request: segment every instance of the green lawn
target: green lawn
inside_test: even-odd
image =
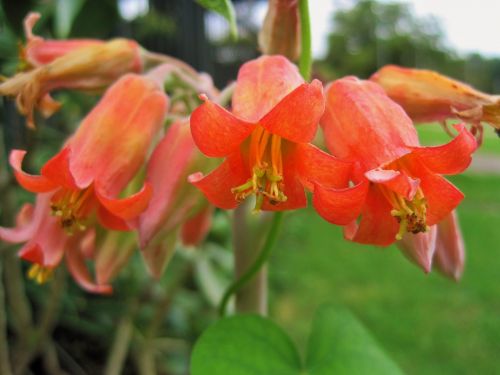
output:
[[[287,218],[279,243],[274,252],[271,266],[272,318],[287,330],[300,346],[304,348],[313,315],[318,306],[329,301],[337,301],[349,307],[371,331],[385,349],[408,374],[491,374],[500,372],[500,284],[497,279],[500,274],[500,176],[459,176],[452,180],[467,196],[459,210],[462,226],[467,247],[467,263],[463,279],[457,284],[434,273],[426,275],[406,260],[395,247],[381,248],[362,246],[344,241],[340,229],[324,221],[310,209],[290,214]]]

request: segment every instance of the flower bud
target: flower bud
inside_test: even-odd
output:
[[[277,54],[282,55],[292,60],[296,60],[299,56],[300,52],[300,25],[298,5],[298,0],[269,0],[268,11],[265,18],[263,26],[259,34],[259,45],[263,54]]]

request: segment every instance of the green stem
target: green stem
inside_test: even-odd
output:
[[[299,70],[302,76],[306,81],[310,81],[312,62],[312,54],[311,35],[311,31],[309,9],[308,0],[299,0],[300,25],[301,29],[301,53],[299,63]]]
[[[283,216],[283,212],[276,212],[273,217],[270,229],[268,233],[263,247],[259,255],[255,261],[241,277],[232,283],[226,291],[223,297],[219,309],[220,316],[224,316],[226,311],[227,305],[231,296],[239,290],[246,284],[253,279],[253,278],[262,267],[268,259],[276,240]]]
[[[5,297],[3,281],[2,274],[2,268],[4,267],[4,263],[2,258],[0,255],[0,373],[3,374],[8,375],[12,374],[10,363],[9,354],[9,345],[7,339],[7,321],[5,307],[6,309],[4,296]],[[0,250],[4,250],[3,248]]]

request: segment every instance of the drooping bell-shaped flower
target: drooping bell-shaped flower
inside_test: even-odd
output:
[[[78,284],[87,291],[95,293],[111,293],[111,287],[107,284],[94,282],[86,265],[86,259],[92,259],[94,255],[94,248],[95,232],[92,227],[69,237],[59,223],[57,218],[51,215],[51,203],[52,193],[37,194],[35,205],[25,204],[18,213],[16,220],[16,225],[13,229],[0,227],[0,239],[9,243],[25,243],[18,253],[20,257],[32,263],[31,267],[28,272],[28,276],[39,283],[43,283],[49,279],[56,268],[64,257],[71,274]]]
[[[20,185],[29,191],[38,193],[47,192],[54,192],[51,199],[52,212],[58,219],[60,225],[70,234],[83,230],[87,227],[95,212],[100,223],[108,229],[129,230],[128,222],[136,218],[146,209],[152,193],[150,184],[146,183],[140,191],[126,198],[120,198],[119,195],[134,177],[144,161],[152,140],[162,125],[166,114],[168,99],[156,82],[145,76],[130,74],[123,77],[108,89],[100,101],[82,122],[73,136],[67,141],[62,150],[44,165],[39,176],[30,175],[22,171],[21,166],[26,151],[12,150],[10,157],[10,163],[14,170],[15,176]]]
[[[249,196],[255,195],[255,210],[289,210],[306,206],[305,188],[312,191],[314,180],[339,188],[347,185],[347,176],[351,167],[349,163],[342,162],[315,147],[309,143],[316,133],[318,122],[324,110],[324,99],[321,82],[315,80],[310,84],[304,82],[295,66],[282,56],[262,56],[243,65],[239,72],[232,103],[232,113],[203,96],[204,103],[191,114],[191,128],[194,142],[206,156],[227,158],[219,167],[206,176],[199,173],[190,176],[190,181],[204,193],[208,200],[218,207],[225,209],[232,209]]]
[[[188,120],[173,123],[156,147],[148,163],[146,175],[146,181],[154,188],[149,207],[140,215],[138,227],[140,245],[145,262],[151,274],[156,277],[160,277],[168,262],[173,254],[179,233],[185,244],[194,245],[202,241],[209,229],[213,208],[196,188],[188,183],[187,176],[202,167],[208,161],[199,151],[193,141]]]
[[[416,234],[408,233],[404,234],[402,240],[396,242],[397,245],[409,259],[423,269],[426,273],[430,272],[432,266],[436,266],[439,271],[444,275],[457,281],[459,280],[463,272],[465,256],[465,247],[458,221],[456,210],[454,210],[437,224],[430,227],[428,231]]]
[[[436,249],[434,257],[434,263],[439,271],[446,276],[458,281],[461,277],[463,272],[465,260],[465,246],[460,227],[456,211],[453,211],[444,219],[437,224],[437,232]]]
[[[496,129],[500,129],[500,97],[481,92],[466,84],[430,70],[410,69],[392,65],[388,65],[376,72],[370,79],[382,86],[389,96],[392,99],[402,106],[409,116],[416,122],[441,121],[451,118],[457,118],[473,124],[473,131],[479,130],[478,139],[481,139],[482,131],[481,122],[487,122]]]
[[[388,245],[403,238],[406,232],[415,234],[424,232],[447,217],[463,198],[463,194],[442,176],[460,173],[471,163],[471,154],[477,146],[474,136],[462,125],[458,125],[459,135],[448,144],[436,147],[421,147],[411,120],[400,106],[391,100],[380,86],[370,81],[362,81],[352,77],[347,77],[331,83],[326,92],[327,96],[326,110],[322,120],[327,146],[333,155],[352,161],[355,165],[352,180],[354,186],[341,190],[324,186],[319,183],[315,185],[313,202],[320,215],[332,223],[345,226],[345,237],[356,242],[380,245]]]
[[[22,72],[0,83],[0,95],[14,97],[19,112],[27,117],[28,126],[34,127],[33,112],[37,107],[46,118],[56,111],[60,105],[52,99],[49,94],[53,90],[62,88],[94,91],[104,89],[124,74],[131,72],[140,72],[142,68],[141,55],[141,48],[136,42],[124,39],[115,39],[108,42],[88,42],[90,41],[66,43],[47,42],[33,36],[29,30],[28,37],[28,44],[26,48],[26,60],[37,67],[28,71]],[[28,16],[27,27],[29,28],[35,18]]]

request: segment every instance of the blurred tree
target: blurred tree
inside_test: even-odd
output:
[[[372,0],[361,0],[349,9],[336,12],[333,18],[333,30],[328,39],[328,51],[327,55],[320,65],[324,74],[332,75],[337,77],[350,74],[354,74],[363,78],[367,78],[380,67],[389,63],[412,67],[435,69],[458,78],[463,75],[463,60],[459,59],[454,52],[444,44],[444,32],[435,18],[417,18],[408,4],[400,3],[382,3]]]

